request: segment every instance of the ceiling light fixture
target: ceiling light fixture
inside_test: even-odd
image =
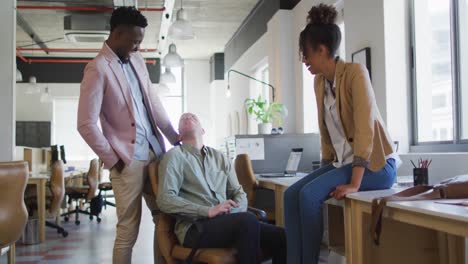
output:
[[[177,82],[176,81],[176,78],[169,67],[167,67],[166,66],[165,71],[160,77],[160,83],[168,84]]]
[[[28,85],[27,89],[25,93],[28,94],[36,94],[40,93],[40,88],[38,84],[37,86],[37,80],[35,76],[30,76],[29,79]]]
[[[184,62],[180,55],[177,53],[177,49],[175,44],[173,43],[169,45],[169,51],[163,59],[163,66],[169,68],[178,67],[182,67],[184,66]]]
[[[21,82],[23,81],[23,77],[21,71],[20,73],[19,69],[16,69],[16,82]]]
[[[192,24],[188,21],[187,16],[187,14],[183,8],[183,4],[182,0],[181,1],[181,8],[178,10],[176,15],[176,19],[169,28],[169,30],[168,34],[170,38],[178,40],[187,40],[194,39],[195,37],[193,30]]]

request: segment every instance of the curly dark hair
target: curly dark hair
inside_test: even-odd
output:
[[[299,48],[301,53],[305,56],[306,46],[309,45],[315,50],[319,45],[323,45],[328,48],[330,57],[334,57],[339,47],[341,40],[341,33],[339,28],[335,23],[337,16],[337,11],[333,5],[320,4],[312,7],[308,13],[307,21],[307,25],[304,30],[300,33],[299,42]]]
[[[111,32],[116,28],[121,25],[125,25],[136,26],[140,27],[145,28],[148,24],[146,17],[142,15],[140,11],[133,7],[119,7],[113,11],[112,15],[110,20]]]
[[[324,25],[331,24],[335,24],[336,19],[337,15],[338,14],[336,8],[331,5],[327,5],[322,3],[317,6],[313,6],[308,13],[307,22],[309,24],[314,24],[318,25],[320,24]]]

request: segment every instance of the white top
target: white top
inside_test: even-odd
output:
[[[347,141],[345,136],[344,131],[339,114],[337,111],[336,103],[336,99],[334,94],[336,90],[336,75],[333,84],[333,88],[329,81],[325,81],[325,87],[326,91],[324,99],[325,114],[325,123],[338,159],[338,160],[332,164],[337,168],[348,164],[352,162],[354,158],[353,150]]]
[[[340,117],[337,111],[336,102],[336,75],[334,81],[332,85],[327,79],[325,82],[325,95],[324,100],[325,114],[325,123],[332,142],[332,144],[336,153],[338,161],[334,162],[333,165],[334,167],[339,168],[345,165],[349,164],[353,162],[354,156],[353,151],[345,136],[344,131]],[[398,154],[395,152],[386,157],[386,159],[392,158],[395,160],[396,170],[400,167],[402,163],[400,159]]]

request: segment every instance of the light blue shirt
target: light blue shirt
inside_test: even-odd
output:
[[[149,150],[150,144],[156,156],[162,155],[162,150],[156,137],[153,130],[146,107],[145,106],[139,82],[134,69],[130,62],[126,63],[123,63],[119,61],[125,74],[131,92],[133,104],[136,132],[134,156],[134,160],[148,160],[149,156]]]

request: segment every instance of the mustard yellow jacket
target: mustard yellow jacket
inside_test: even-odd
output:
[[[336,67],[336,105],[346,138],[352,149],[354,154],[353,166],[361,166],[366,167],[372,171],[378,171],[384,167],[386,162],[386,156],[394,153],[392,141],[387,130],[377,107],[373,90],[367,69],[363,65],[354,63],[347,63],[338,59]],[[330,162],[338,160],[327,128],[325,123],[324,108],[324,100],[326,79],[323,75],[319,74],[315,76],[315,89],[318,111],[318,117],[321,141],[322,162]]]

